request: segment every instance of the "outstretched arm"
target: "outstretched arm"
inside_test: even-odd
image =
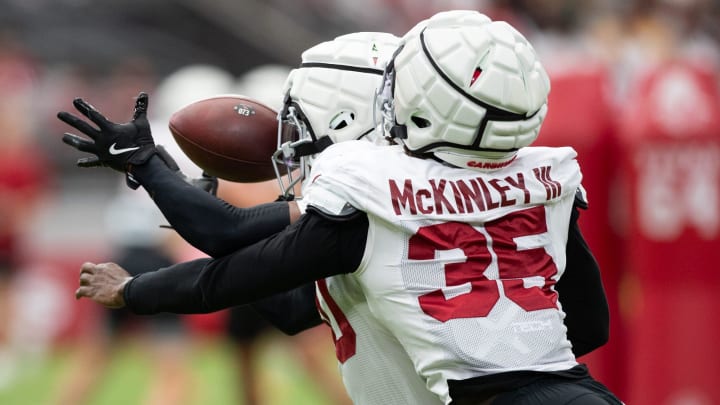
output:
[[[86,136],[87,138],[70,133],[63,135],[63,142],[92,156],[79,159],[77,163],[80,167],[107,166],[126,174],[129,187],[136,188],[141,185],[147,190],[169,222],[188,242],[210,256],[219,257],[281,230],[289,224],[291,214],[299,216],[295,205],[285,202],[270,204],[244,209],[233,206],[189,184],[171,159],[163,156],[154,143],[149,123],[146,117],[149,101],[147,93],[139,93],[131,121],[121,124],[111,122],[90,104],[79,98],[72,103],[90,122],[67,112],[58,112],[58,118]]]
[[[162,312],[187,313],[206,313],[259,300],[309,283],[315,280],[338,274],[353,272],[360,264],[365,247],[368,229],[368,221],[365,213],[350,220],[338,223],[310,212],[281,232],[252,245],[240,249],[230,255],[215,259],[203,259],[182,263],[152,272],[144,273],[128,280],[125,275],[107,276],[108,272],[117,272],[119,268],[115,264],[83,265],[89,275],[81,277],[81,285],[76,294],[77,298],[86,297],[104,305],[127,306],[133,313],[150,314]],[[107,278],[116,281],[106,282]]]
[[[170,224],[182,237],[196,248],[213,257],[218,257],[229,254],[240,247],[248,245],[280,231],[290,224],[292,212],[294,219],[299,215],[296,204],[283,201],[264,204],[249,208],[239,208],[191,185],[178,176],[158,157],[153,157],[146,164],[133,167],[131,171],[134,178],[144,187]]]
[[[268,322],[287,335],[293,335],[318,325],[322,322],[315,304],[315,287],[314,282],[310,282],[288,291],[279,293],[259,300],[250,304],[253,309]],[[110,308],[120,308],[125,306],[124,289],[127,283],[132,280],[132,276],[124,269],[115,263],[106,263],[100,264],[84,263],[81,269],[80,282],[81,286],[76,292],[76,298],[88,297]],[[164,291],[155,291],[159,294],[184,294],[193,289],[193,283],[202,275],[202,271],[212,259],[204,258],[184,263],[180,269],[176,268]],[[182,301],[177,301],[172,307],[172,312],[187,313],[199,313],[212,311],[194,301],[186,301],[184,306]]]

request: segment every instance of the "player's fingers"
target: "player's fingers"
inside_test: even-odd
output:
[[[73,100],[74,107],[100,127],[100,129],[105,129],[110,127],[113,124],[105,118],[100,112],[95,109],[96,108],[79,97]]]
[[[146,116],[148,105],[149,98],[147,93],[141,92],[136,99],[136,103],[134,111],[133,118],[135,120]]]
[[[79,299],[83,297],[90,298],[92,298],[91,293],[91,288],[88,286],[82,286],[77,289],[76,288],[75,297],[77,299]]]
[[[58,113],[57,116],[60,120],[73,127],[85,134],[93,139],[95,139],[99,133],[98,130],[88,123],[80,118],[72,114],[63,111]]]
[[[85,168],[102,166],[102,162],[100,161],[98,157],[87,157],[85,158],[81,158],[77,160],[77,166]]]
[[[62,140],[65,144],[67,144],[82,152],[95,153],[96,148],[94,142],[88,140],[74,134],[68,133],[64,133]]]
[[[80,282],[80,286],[89,286],[91,282],[93,275],[89,273],[81,273],[79,280]]]
[[[86,262],[81,265],[81,275],[85,273],[91,274],[95,274],[95,273],[97,269],[97,265],[93,263],[89,262]]]

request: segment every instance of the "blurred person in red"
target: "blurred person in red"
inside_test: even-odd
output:
[[[8,39],[0,38],[0,92],[3,96],[3,101],[0,105],[0,140],[3,146],[0,150],[0,385],[11,376],[13,366],[11,332],[13,323],[12,284],[14,276],[23,263],[22,245],[24,234],[36,206],[41,200],[50,171],[34,137],[29,116],[25,113],[30,107],[35,77],[35,65],[27,54]]]
[[[623,234],[626,251],[623,261],[629,275],[623,292],[625,314],[628,320],[628,403],[641,405],[662,403],[706,405],[720,403],[720,388],[717,383],[720,329],[708,314],[716,313],[720,303],[717,292],[720,285],[716,264],[720,259],[720,137],[719,46],[702,27],[703,16],[712,15],[711,2],[699,0],[679,1],[664,0],[643,3],[644,7],[636,9],[626,21],[623,50],[618,61],[623,70],[623,85],[617,99],[622,101],[618,108],[622,152],[617,160],[622,174]]]
[[[548,98],[549,109],[537,144],[548,146],[570,145],[578,152],[577,159],[583,169],[583,183],[591,193],[588,202],[590,208],[578,219],[581,227],[588,230],[585,234],[586,240],[603,271],[602,276],[610,312],[610,336],[607,344],[582,358],[596,377],[621,397],[625,397],[625,339],[626,327],[621,316],[619,294],[623,273],[620,265],[621,251],[617,230],[611,226],[611,190],[616,180],[617,164],[607,156],[617,156],[618,150],[615,117],[612,104],[612,72],[587,30],[588,18],[598,12],[592,1],[550,0],[510,0],[499,2],[505,6],[504,16],[513,21],[527,34],[542,60],[552,83],[552,89]],[[572,322],[575,314],[568,314],[567,322]]]

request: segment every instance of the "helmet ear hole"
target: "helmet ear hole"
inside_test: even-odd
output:
[[[329,129],[337,130],[342,129],[350,125],[355,119],[355,114],[350,111],[341,111],[332,118],[329,125]]]
[[[431,126],[431,122],[428,120],[424,118],[414,115],[410,118],[413,123],[414,123],[416,127],[421,128],[427,128]]]

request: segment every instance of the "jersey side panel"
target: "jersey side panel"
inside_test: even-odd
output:
[[[354,277],[346,275],[339,275],[317,282],[317,302],[321,313],[332,330],[333,338],[337,348],[339,367],[347,392],[355,404],[437,405],[441,404],[439,397],[427,389],[425,382],[416,372],[408,355],[392,333],[381,324],[377,322],[371,313],[360,287]]]

